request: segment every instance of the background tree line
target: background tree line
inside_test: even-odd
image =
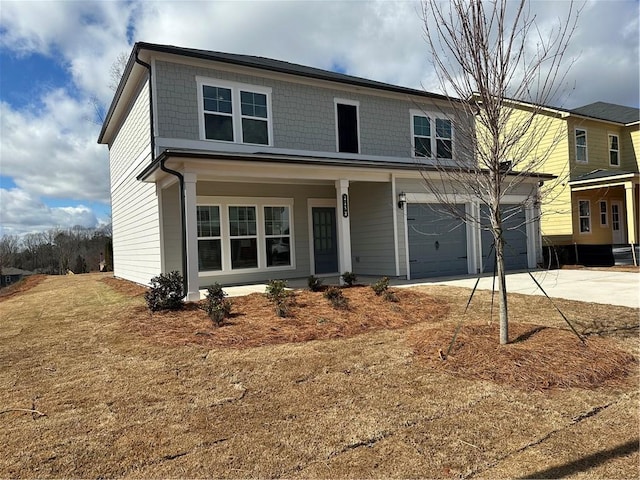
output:
[[[0,238],[0,274],[3,268],[12,267],[39,273],[55,275],[65,274],[69,271],[76,273],[87,273],[92,271],[107,270],[112,270],[113,265],[112,254],[112,233],[110,224],[99,228],[88,228],[77,226],[67,229],[53,229],[43,232],[20,235],[5,235]]]

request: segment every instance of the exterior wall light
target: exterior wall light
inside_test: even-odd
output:
[[[406,193],[402,192],[398,194],[398,208],[402,210],[407,201]]]

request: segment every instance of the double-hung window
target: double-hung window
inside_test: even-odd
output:
[[[199,205],[197,208],[197,225],[198,247],[198,259],[199,271],[214,271],[222,269],[221,230],[220,215],[220,207],[216,205]]]
[[[607,201],[601,201],[599,202],[600,212],[600,225],[603,226],[607,226],[608,224],[608,220],[607,216],[608,210],[607,205]]]
[[[295,268],[295,260],[293,244],[293,199],[287,198],[234,197],[198,197],[197,214],[198,256],[199,271],[204,275],[228,274],[238,271],[259,271],[284,270]]]
[[[270,99],[271,95],[271,89],[267,88],[197,77],[200,116],[200,134],[202,139],[239,143],[265,145],[272,145],[272,127]]]
[[[413,156],[418,157],[435,158],[439,160],[447,160],[453,158],[453,127],[451,119],[446,118],[441,115],[432,114],[416,110],[411,110],[411,121]]]
[[[581,163],[588,163],[587,148],[587,131],[584,129],[575,128],[575,140],[576,158],[576,162]]]
[[[614,134],[608,134],[609,154],[610,166],[614,166],[616,167],[620,166],[619,151],[619,139],[618,135]]]
[[[590,233],[591,231],[590,203],[588,200],[578,200],[579,225],[579,233]]]

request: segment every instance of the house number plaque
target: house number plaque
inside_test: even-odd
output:
[[[343,217],[347,218],[349,216],[348,205],[348,195],[346,194],[342,194],[342,211]]]

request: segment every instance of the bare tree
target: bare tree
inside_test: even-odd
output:
[[[20,240],[18,236],[14,235],[3,235],[0,239],[0,275],[3,268],[13,266],[17,254],[19,250]]]
[[[501,207],[505,195],[522,190],[536,173],[540,173],[562,132],[548,115],[541,115],[563,87],[565,77],[570,65],[564,62],[567,46],[576,26],[578,14],[569,2],[567,16],[551,28],[538,25],[527,1],[497,0],[490,2],[479,0],[423,0],[422,11],[426,39],[441,88],[449,100],[448,116],[452,118],[456,155],[434,153],[431,165],[435,165],[437,175],[424,173],[425,184],[447,211],[468,223],[479,225],[491,232],[495,251],[499,298],[500,344],[508,343],[508,316],[504,230],[505,220],[527,204],[541,202],[540,193],[534,182],[527,200],[509,209]],[[457,209],[451,192],[463,192],[482,207],[471,214]]]
[[[118,55],[112,64],[110,68],[109,80],[109,88],[114,92],[116,91],[120,82],[122,76],[125,70],[128,60],[128,54],[122,50]]]

